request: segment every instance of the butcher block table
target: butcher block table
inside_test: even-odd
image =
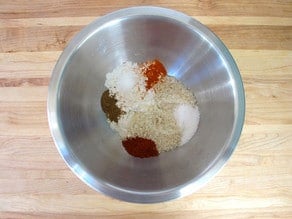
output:
[[[136,0],[95,0],[78,1],[74,0],[29,1],[25,0],[0,0],[0,218],[73,218],[77,217],[108,218],[281,218],[292,218],[292,0],[267,1],[262,0],[256,1],[209,0],[204,1],[188,0]],[[134,204],[116,200],[94,191],[78,179],[68,168],[56,149],[49,130],[46,108],[49,81],[56,61],[70,39],[85,26],[98,17],[122,8],[141,5],[149,5],[160,6],[178,10],[195,18],[215,32],[229,48],[239,67],[244,83],[246,99],[246,112],[245,123],[238,146],[231,158],[223,169],[201,189],[192,195],[168,202],[156,204]]]

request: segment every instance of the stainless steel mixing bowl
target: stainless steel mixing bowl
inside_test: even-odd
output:
[[[243,87],[239,71],[231,55],[221,41],[208,29],[197,21],[186,15],[172,10],[154,7],[135,7],[117,11],[98,19],[83,29],[69,44],[60,57],[54,69],[49,87],[48,102],[48,111],[49,123],[53,138],[61,155],[71,169],[81,180],[94,189],[115,198],[131,202],[152,203],[165,201],[184,196],[193,192],[203,185],[222,168],[232,153],[239,139],[244,120],[245,104]],[[161,60],[165,65],[170,75],[175,77],[192,90],[197,98],[201,116],[198,131],[190,142],[176,150],[162,154],[158,157],[145,159],[131,157],[123,149],[118,134],[111,130],[101,109],[100,98],[104,90],[105,75],[124,61],[142,62],[156,58]]]

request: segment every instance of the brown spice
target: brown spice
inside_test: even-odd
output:
[[[116,102],[117,104],[117,101],[114,96],[110,95],[109,90],[107,90],[102,94],[101,101],[101,105],[102,109],[106,115],[109,120],[111,121],[118,122],[119,117],[124,113],[121,109],[117,107]]]
[[[132,138],[128,138],[122,141],[122,143],[126,151],[131,155],[135,157],[144,158],[156,156],[160,155],[159,154],[155,143],[153,140],[139,137],[130,137]]]
[[[167,75],[166,69],[165,68],[163,64],[158,60],[154,60],[154,61],[146,63],[146,66],[144,70],[143,69],[143,74],[147,77],[146,84],[146,89],[150,89],[151,88],[162,78]]]

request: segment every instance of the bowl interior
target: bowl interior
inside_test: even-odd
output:
[[[189,25],[170,16],[154,15],[137,15],[133,14],[103,22],[97,26],[93,24],[87,29],[87,33],[67,59],[66,63],[57,63],[63,66],[62,72],[54,73],[59,75],[56,96],[56,126],[62,137],[62,142],[55,139],[62,155],[73,170],[90,186],[109,195],[128,201],[147,202],[154,202],[169,199],[180,196],[183,188],[187,185],[194,183],[207,174],[215,163],[224,163],[235,145],[230,145],[237,125],[238,109],[238,93],[240,89],[234,78],[233,71],[225,55],[212,40],[214,36],[206,29],[200,30],[201,25],[195,28],[191,19]],[[197,99],[201,116],[198,130],[194,137],[184,146],[173,151],[162,154],[157,158],[140,159],[129,156],[122,147],[119,135],[111,130],[101,109],[100,98],[104,90],[105,75],[124,61],[142,62],[154,59],[159,59],[165,64],[168,74],[175,77],[192,90]]]

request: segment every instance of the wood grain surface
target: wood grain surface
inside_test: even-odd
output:
[[[70,0],[33,1],[23,0],[0,0],[0,218],[150,218],[292,218],[292,0],[259,0],[255,1],[215,0],[155,0],[86,0],[82,1]],[[152,5],[166,7],[181,11],[197,19],[214,31],[224,42],[230,50],[238,65],[243,78],[246,95],[246,120],[238,146],[228,163],[217,176],[196,193],[181,199],[159,204],[144,205],[127,203],[112,199],[94,191],[79,180],[69,169],[59,155],[53,142],[48,127],[46,108],[48,85],[52,70],[60,54],[73,35],[86,25],[98,17],[118,9],[137,5]]]

